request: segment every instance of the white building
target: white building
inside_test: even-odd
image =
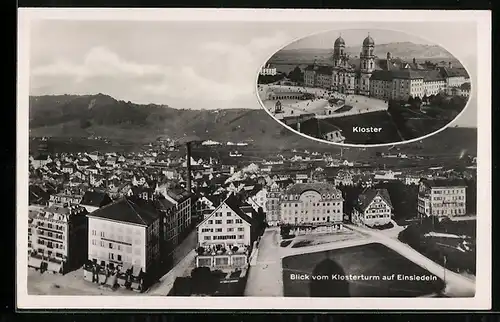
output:
[[[391,221],[393,208],[388,191],[385,189],[370,189],[360,194],[353,210],[351,221],[356,224],[361,224],[369,226],[383,225],[387,224]]]
[[[466,184],[462,180],[456,179],[421,179],[418,194],[418,213],[423,216],[430,216],[447,217],[462,216],[466,215]]]
[[[160,216],[156,209],[151,202],[136,197],[126,197],[99,209],[88,215],[88,258],[97,268],[113,270],[124,273],[130,269],[132,277],[141,280],[138,284],[142,287],[149,277],[153,275],[158,268],[160,256]]]
[[[278,224],[280,220],[280,197],[281,193],[278,185],[274,181],[267,190],[266,203],[266,221],[270,226],[274,226]]]
[[[275,76],[277,73],[277,69],[275,68],[271,68],[270,65],[266,65],[266,66],[261,68],[260,75],[267,76]]]
[[[339,228],[342,228],[343,212],[343,199],[341,191],[336,188],[332,185],[327,183],[299,183],[291,186],[287,190],[281,197],[280,204],[280,217],[282,223],[294,225],[306,224],[319,225],[325,224],[334,225]]]
[[[199,224],[197,228],[199,248],[203,250],[201,253],[198,249],[198,254],[196,261],[198,267],[203,266],[217,269],[232,268],[240,268],[248,265],[248,251],[253,242],[254,236],[252,224],[252,218],[245,213],[239,206],[240,203],[234,195],[230,195],[208,216]]]

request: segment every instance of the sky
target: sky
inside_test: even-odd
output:
[[[348,45],[355,45],[365,37],[368,29],[378,43],[397,41],[425,42],[431,36],[437,41],[448,41],[446,48],[458,58],[465,57],[472,61],[475,69],[475,46],[464,46],[454,40],[467,41],[476,37],[473,29],[463,23],[441,27],[434,23],[381,23],[366,25],[344,23],[240,22],[146,21],[39,20],[31,22],[30,35],[30,95],[85,94],[105,93],[117,99],[143,104],[155,103],[183,109],[261,108],[255,93],[256,79],[261,66],[278,50],[301,38],[326,30],[340,30]],[[461,125],[476,125],[475,109],[468,109],[456,124]],[[304,43],[321,44],[321,37],[311,37]],[[377,30],[390,28],[406,31],[402,33]],[[407,36],[416,33],[423,37]]]
[[[331,48],[335,40],[340,36],[345,40],[347,47],[361,47],[363,40],[369,35],[374,39],[375,45],[380,44],[384,44],[398,42],[410,42],[418,44],[436,45],[433,43],[408,33],[399,32],[399,31],[375,29],[346,29],[342,30],[337,30],[324,32],[301,39],[287,46],[286,49],[309,48]]]

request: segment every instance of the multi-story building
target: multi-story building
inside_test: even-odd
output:
[[[50,195],[49,202],[49,207],[50,205],[59,204],[66,204],[75,205],[79,204],[82,198],[82,195],[71,194],[65,193],[60,193],[56,194]]]
[[[175,209],[177,221],[178,221],[177,226],[179,230],[179,234],[181,238],[191,231],[192,220],[191,197],[191,193],[183,189],[178,187],[174,187],[166,185],[161,185],[156,188],[155,192],[161,195],[175,205]]]
[[[318,65],[314,64],[306,67],[304,71],[304,82],[305,86],[314,87],[318,87],[328,89],[332,89],[332,70],[331,66]]]
[[[280,207],[279,203],[280,199],[280,188],[274,181],[267,191],[266,202],[266,221],[270,226],[274,226],[278,224],[280,220]]]
[[[335,186],[340,186],[338,185],[346,186],[350,186],[354,185],[353,176],[350,172],[346,171],[340,170],[336,175],[334,178],[334,182]]]
[[[276,68],[272,68],[270,65],[266,65],[264,68],[263,66],[260,72],[260,75],[267,76],[275,76],[277,74],[277,70]]]
[[[196,262],[198,267],[203,266],[217,268],[236,268],[248,265],[248,251],[255,239],[255,232],[252,218],[241,208],[241,203],[235,195],[230,194],[218,207],[197,226],[199,249]]]
[[[420,179],[418,198],[418,213],[422,216],[430,216],[447,217],[462,216],[466,215],[466,190],[467,186],[463,180],[457,179]]]
[[[85,208],[78,205],[54,204],[30,215],[32,219],[29,229],[31,232],[31,245],[32,251],[30,255],[28,265],[34,267],[43,271],[47,270],[56,273],[65,273],[79,267],[85,262],[87,250],[87,212]]]
[[[160,261],[160,215],[152,201],[134,197],[123,198],[105,206],[87,215],[88,219],[88,259],[94,266],[94,271],[106,270],[114,274],[129,274],[131,279],[136,280],[137,287],[142,290],[153,281],[158,270],[158,265]]]
[[[368,226],[384,225],[391,222],[392,216],[393,208],[389,193],[386,189],[368,189],[359,195],[352,212],[351,221],[356,224],[362,224]]]
[[[452,88],[458,88],[463,84],[469,82],[469,76],[465,68],[453,68],[450,62],[449,67],[438,67],[434,65],[418,64],[414,58],[412,62],[406,62],[398,58],[393,58],[389,52],[384,60],[379,58],[375,55],[375,41],[368,35],[363,41],[359,58],[351,59],[347,53],[344,39],[340,36],[335,40],[331,64],[323,65],[312,64],[305,68],[304,77],[304,82],[306,86],[332,89],[343,94],[358,94],[386,100],[406,100],[410,97],[420,97],[434,95]]]
[[[281,223],[293,225],[302,225],[306,224],[311,225],[330,225],[338,228],[342,228],[343,212],[343,199],[341,191],[336,188],[332,185],[327,183],[297,183],[288,188],[281,197],[280,202],[280,215]]]

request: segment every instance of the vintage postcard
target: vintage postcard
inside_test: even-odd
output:
[[[491,19],[488,11],[278,10],[156,9],[24,9],[19,10],[17,228],[17,304],[20,309],[308,309],[335,310],[362,309],[489,309],[491,305],[491,113]]]

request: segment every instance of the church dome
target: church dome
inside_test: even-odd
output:
[[[341,46],[345,46],[345,42],[343,38],[339,36],[335,41],[334,46],[336,47]]]
[[[364,40],[363,42],[363,46],[374,46],[375,44],[373,39],[368,35]]]

